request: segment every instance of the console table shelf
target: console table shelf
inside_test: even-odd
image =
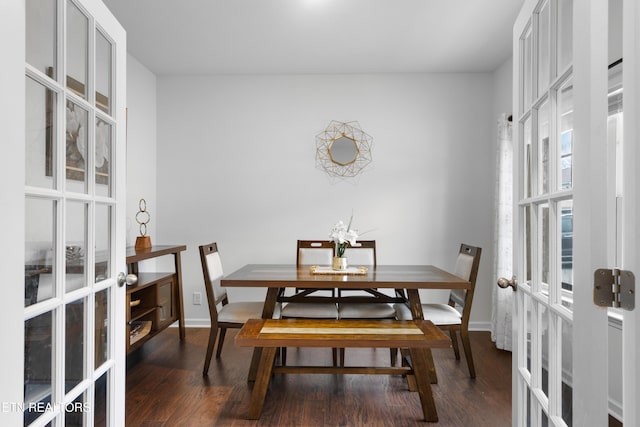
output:
[[[186,246],[182,245],[176,246],[162,245],[140,250],[131,247],[127,248],[126,261],[129,273],[137,275],[138,279],[136,284],[127,286],[127,320],[126,347],[128,353],[138,348],[145,342],[178,320],[181,340],[185,338],[183,299],[181,264],[181,252],[186,250]],[[173,272],[139,272],[139,262],[167,255],[174,257]],[[136,327],[141,330],[132,334],[132,326]]]

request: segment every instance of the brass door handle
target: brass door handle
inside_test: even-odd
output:
[[[515,291],[517,290],[517,279],[515,275],[514,275],[511,280],[509,280],[503,277],[500,277],[497,282],[497,285],[502,288],[512,287],[512,290]]]

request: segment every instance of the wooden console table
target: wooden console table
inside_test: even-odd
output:
[[[145,342],[168,327],[175,321],[179,321],[179,334],[182,341],[185,336],[183,298],[181,262],[181,252],[186,250],[186,246],[158,245],[147,249],[137,250],[133,247],[127,247],[126,260],[128,268],[128,273],[137,275],[138,279],[136,284],[127,286],[127,322],[126,347],[128,353],[138,348]],[[138,263],[142,261],[160,257],[167,255],[174,255],[174,272],[140,272]]]

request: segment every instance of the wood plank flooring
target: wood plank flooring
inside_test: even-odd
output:
[[[457,426],[494,427],[511,426],[511,353],[495,349],[488,332],[470,332],[477,373],[476,380],[469,379],[464,354],[458,363],[450,349],[437,349],[433,351],[439,379],[433,390],[439,416],[439,423],[423,423],[418,394],[407,390],[406,380],[399,376],[330,375],[274,375],[261,418],[256,421],[246,419],[252,385],[245,379],[253,350],[234,346],[233,340],[237,330],[229,330],[220,360],[213,359],[208,377],[201,376],[209,329],[187,328],[185,341],[180,343],[177,328],[171,328],[149,341],[128,359],[126,405],[126,427],[213,426],[404,426],[429,425],[443,427]],[[347,349],[346,365],[389,365],[389,354],[387,349]],[[288,349],[287,364],[331,364],[331,349],[293,349]]]

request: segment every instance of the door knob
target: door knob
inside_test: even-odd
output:
[[[497,285],[502,288],[512,287],[512,290],[515,291],[517,290],[517,279],[515,275],[514,275],[511,280],[509,280],[503,277],[500,277],[497,282]]]
[[[137,283],[138,279],[136,275],[134,274],[125,274],[124,272],[120,272],[117,277],[117,282],[120,287],[121,287],[126,284],[127,285],[132,285],[136,283]]]

